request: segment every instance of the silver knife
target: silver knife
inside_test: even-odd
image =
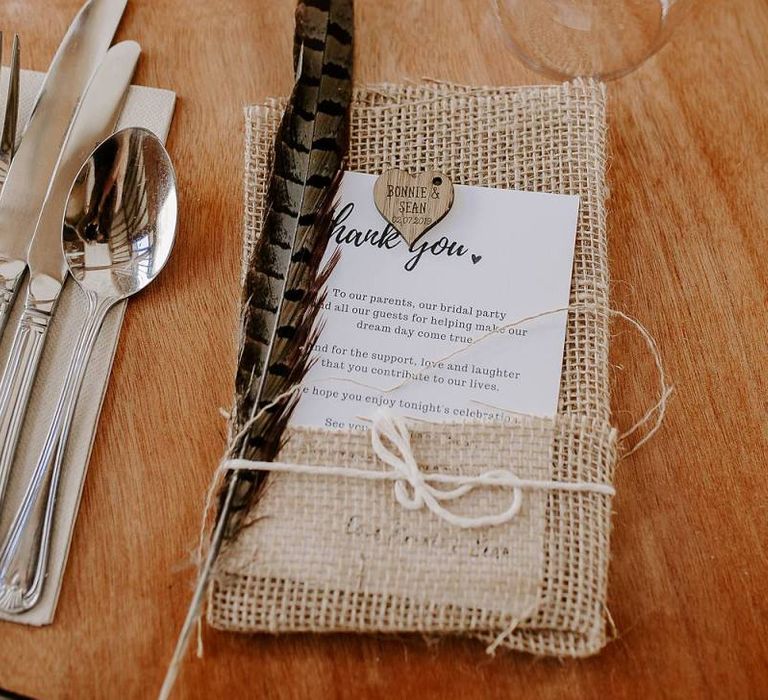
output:
[[[2,501],[29,398],[50,322],[66,277],[67,269],[62,248],[62,225],[71,186],[81,167],[99,143],[113,133],[140,53],[140,47],[135,41],[125,41],[110,49],[88,88],[74,122],[27,254],[30,277],[23,312],[18,324],[8,360],[0,384],[0,506]]]
[[[63,146],[83,93],[109,46],[122,16],[127,0],[89,0],[82,8],[69,28],[54,57],[18,149],[12,162],[0,196],[0,335],[5,325],[26,267],[26,254],[37,224]]]

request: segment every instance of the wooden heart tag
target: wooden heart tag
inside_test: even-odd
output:
[[[374,186],[374,201],[379,211],[386,220],[395,227],[410,247],[431,228],[447,215],[453,203],[454,189],[451,180],[445,175],[436,171],[424,172],[414,176],[406,171],[398,169],[391,169],[380,175]]]

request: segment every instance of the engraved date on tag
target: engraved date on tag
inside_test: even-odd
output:
[[[453,204],[454,190],[451,180],[445,175],[434,170],[414,175],[400,169],[391,169],[379,176],[374,187],[374,199],[377,208],[382,215],[401,235],[411,247],[431,228],[446,216]]]

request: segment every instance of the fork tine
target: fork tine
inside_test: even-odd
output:
[[[12,49],[11,62],[9,68],[9,82],[2,131],[0,138],[0,183],[4,183],[6,177],[15,152],[18,114],[20,57],[20,52],[18,36],[14,35]],[[0,34],[0,62],[2,51],[2,34]]]
[[[15,153],[16,147],[17,124],[18,118],[19,96],[20,52],[19,36],[14,34],[11,57],[8,94],[2,136],[0,140],[0,150],[5,158],[7,154],[9,163]]]

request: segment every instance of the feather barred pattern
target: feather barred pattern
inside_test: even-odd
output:
[[[297,389],[312,363],[311,353],[321,329],[317,316],[324,300],[326,280],[340,256],[337,250],[321,270],[331,232],[335,199],[348,146],[349,112],[352,94],[353,30],[353,0],[298,0],[294,44],[295,86],[277,133],[261,237],[251,257],[244,286],[241,342],[235,386],[237,399],[232,423],[234,439],[228,455],[259,461],[273,460],[283,442],[285,428],[298,399]],[[223,541],[236,535],[265,478],[262,472],[233,472],[228,473],[219,492],[219,505],[209,548],[198,573],[195,590],[159,695],[161,700],[169,699],[199,613],[209,578]]]
[[[348,144],[349,108],[352,94],[353,0],[303,0],[297,5],[294,56],[296,82],[276,137],[262,234],[250,261],[243,292],[242,338],[238,362],[234,432],[242,436],[230,449],[231,456],[257,460],[271,460],[280,448],[281,437],[297,399],[288,391],[299,384],[309,367],[311,350],[317,337],[316,318],[330,268],[319,271],[331,232],[332,209]],[[242,518],[254,500],[264,475],[258,472],[231,474],[222,492],[220,508],[224,507],[231,479],[237,480],[227,506],[225,538],[233,536],[242,524]]]

